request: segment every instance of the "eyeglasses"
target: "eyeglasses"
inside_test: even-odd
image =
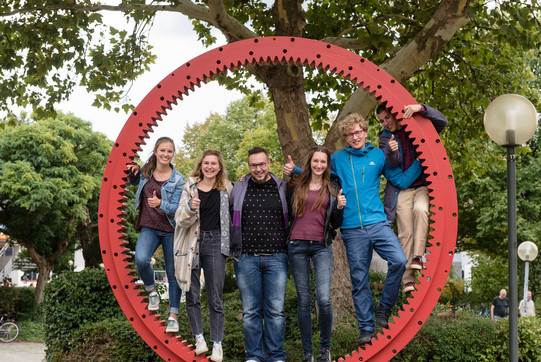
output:
[[[350,140],[354,138],[355,137],[361,137],[362,133],[366,130],[360,130],[358,131],[353,133],[345,134],[344,137],[348,140]]]
[[[249,164],[249,168],[253,170],[258,169],[256,168],[261,168],[261,169],[265,168],[268,162],[261,162],[263,163],[253,164]]]

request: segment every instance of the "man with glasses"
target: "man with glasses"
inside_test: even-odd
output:
[[[402,189],[389,181],[386,186],[384,200],[384,206],[388,220],[392,223],[396,215],[397,222],[398,238],[408,261],[402,280],[403,285],[402,292],[406,294],[415,290],[415,270],[422,270],[423,266],[422,259],[425,251],[428,232],[429,216],[429,199],[426,177],[422,173],[408,188]],[[416,158],[417,154],[413,145],[400,121],[381,103],[375,112],[384,130],[380,133],[379,148],[384,151],[386,162],[392,167],[399,167],[404,170],[408,169]],[[403,111],[403,118],[407,119],[418,113],[422,116],[429,119],[438,133],[442,132],[449,121],[440,112],[426,105],[416,104],[406,105]]]
[[[243,307],[243,326],[245,338],[246,362],[286,361],[286,353],[283,347],[285,324],[284,303],[288,269],[286,249],[286,242],[288,222],[288,211],[286,199],[286,182],[269,172],[270,165],[267,151],[259,146],[248,151],[248,163],[250,172],[234,185],[230,198],[230,206],[232,210],[231,249],[235,258],[234,267]]]
[[[376,316],[376,324],[388,329],[388,320],[398,297],[400,284],[407,260],[385,214],[379,191],[381,174],[398,186],[406,189],[421,173],[421,163],[416,160],[408,170],[403,171],[398,167],[393,168],[386,164],[383,151],[365,142],[369,125],[359,114],[349,114],[340,123],[339,129],[349,146],[334,153],[331,159],[331,173],[339,177],[344,195],[348,201],[344,209],[341,233],[347,254],[352,285],[352,295],[360,332],[358,344],[363,345],[370,342],[375,329],[374,320],[374,311]],[[382,297],[374,309],[369,283],[369,270],[374,249],[389,264]],[[283,167],[285,175],[301,171],[291,161]]]

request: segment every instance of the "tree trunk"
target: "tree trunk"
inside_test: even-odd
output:
[[[333,327],[342,324],[347,320],[351,318],[356,321],[353,305],[353,301],[351,292],[352,288],[346,251],[345,247],[341,238],[341,234],[339,232],[333,243],[333,275],[331,287],[331,302],[333,306],[333,312],[334,316],[333,321]]]
[[[43,291],[47,281],[49,275],[53,268],[54,264],[56,260],[56,255],[49,257],[45,257],[37,253],[36,249],[32,246],[26,246],[28,250],[31,259],[38,267],[38,277],[36,286],[35,291],[35,298],[37,303],[41,304],[43,297]]]
[[[311,148],[316,145],[312,135],[305,95],[303,72],[302,67],[295,64],[278,65],[265,65],[256,67],[254,72],[268,87],[272,97],[276,115],[278,136],[283,151],[284,159],[291,155],[296,164],[300,165],[304,164],[306,155]]]

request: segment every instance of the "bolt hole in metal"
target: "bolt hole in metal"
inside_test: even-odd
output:
[[[138,288],[134,287],[134,279],[127,258],[115,258],[114,254],[123,255],[125,248],[120,225],[114,220],[122,220],[123,198],[126,182],[126,158],[138,157],[135,153],[148,137],[149,132],[173,105],[177,104],[203,83],[212,80],[217,73],[225,73],[235,66],[255,65],[268,59],[285,63],[315,65],[323,71],[329,70],[369,90],[374,97],[396,111],[415,101],[405,89],[389,75],[371,62],[347,50],[314,40],[288,37],[272,37],[251,39],[232,43],[209,51],[177,68],[154,87],[129,117],[115,144],[105,169],[100,198],[99,214],[100,244],[107,273],[111,285],[124,285],[124,288],[115,288],[115,295],[122,309],[134,327],[144,340],[165,360],[178,361],[190,361],[194,360],[193,348],[186,343],[165,343],[163,337],[165,326],[152,318],[146,318],[144,297]],[[432,228],[430,235],[437,245],[445,246],[445,250],[454,250],[456,239],[456,193],[451,168],[444,149],[437,135],[426,132],[413,120],[407,120],[408,130],[419,153],[428,155],[423,164],[426,174],[431,175],[430,196],[436,205],[443,205],[431,215]],[[351,352],[358,357],[347,356],[341,360],[347,361],[390,360],[413,337],[430,313],[437,301],[445,282],[444,278],[434,278],[439,274],[446,274],[452,263],[452,253],[441,252],[443,248],[428,247],[432,259],[426,264],[427,270],[439,284],[429,288],[420,288],[408,301],[420,300],[416,308],[405,309],[399,316],[394,316],[395,323],[390,323],[389,332],[395,337],[374,339],[371,346]],[[195,361],[204,361],[206,357],[196,356]],[[250,58],[243,58],[241,54],[250,54]],[[115,189],[109,180],[120,186]],[[257,60],[253,55],[257,52]]]

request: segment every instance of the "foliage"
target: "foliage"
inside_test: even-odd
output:
[[[15,306],[17,302],[19,295],[19,289],[6,285],[2,285],[4,286],[0,286],[0,314],[6,314],[9,316],[13,316],[15,313]]]
[[[40,276],[36,290],[38,301],[40,301],[44,281],[60,255],[77,241],[83,241],[85,237],[84,233],[96,233],[97,207],[101,177],[111,145],[104,135],[93,131],[90,124],[70,115],[59,114],[57,118],[37,120],[1,131],[0,144],[0,224],[4,224],[6,234],[27,248],[30,256],[40,269]]]
[[[70,342],[70,350],[68,354],[54,359],[57,361],[115,361],[139,361],[143,362],[158,361],[162,360],[141,338],[126,319],[107,318],[107,319],[85,324],[79,329],[74,332]]]
[[[541,357],[539,353],[541,349],[541,321],[537,318],[533,317],[531,318],[520,318],[518,322],[518,359],[521,361],[541,361]],[[491,343],[483,349],[483,354],[479,360],[488,362],[491,361],[509,361],[509,319],[505,318],[499,321],[498,320],[499,332],[493,339]]]
[[[113,294],[104,271],[97,269],[86,269],[80,272],[70,272],[64,273],[47,284],[44,294],[43,308],[45,319],[45,342],[47,346],[47,358],[60,358],[70,350],[70,344],[75,332],[85,324],[100,321],[106,318],[121,318],[122,313]]]
[[[0,87],[0,108],[8,110],[15,105],[23,107],[30,106],[41,116],[52,111],[55,104],[65,100],[77,85],[83,86],[95,93],[94,105],[111,109],[111,102],[118,103],[124,100],[123,88],[147,70],[156,57],[149,52],[149,47],[144,30],[148,17],[132,13],[131,18],[138,17],[141,25],[134,26],[132,32],[116,29],[103,23],[103,19],[101,13],[61,10],[59,11],[40,11],[9,16],[2,14],[3,19],[0,23],[0,33],[4,34],[0,44],[1,54],[0,65],[2,69]],[[0,12],[4,13],[18,7],[20,2],[2,2]],[[43,2],[27,2],[25,6],[39,5]],[[56,4],[70,4],[70,1],[57,1]],[[129,102],[122,107],[129,110]]]
[[[472,299],[489,305],[493,298],[497,296],[502,288],[507,289],[508,277],[508,271],[507,260],[505,256],[486,256],[481,254],[473,257],[474,264],[472,269],[471,288]]]
[[[247,164],[247,151],[253,147],[258,146],[266,148],[272,163],[271,171],[281,176],[283,159],[276,129],[276,120],[271,103],[263,99],[257,102],[247,96],[240,100],[232,102],[228,107],[224,115],[216,114],[210,115],[204,123],[196,123],[192,125],[187,125],[183,137],[183,145],[175,160],[176,168],[186,176],[191,174],[196,163],[204,150],[209,149],[216,149],[221,152],[228,172],[228,180],[235,181],[249,172]]]
[[[17,319],[17,321],[27,319],[34,316],[38,307],[34,296],[34,287],[29,287],[0,286],[0,314],[7,314],[9,317]]]
[[[452,317],[442,317],[430,316],[415,337],[408,343],[404,349],[397,354],[393,361],[432,361],[436,360],[447,361],[479,361],[485,354],[485,349],[491,346],[498,345],[495,341],[496,337],[501,331],[502,327],[488,318],[483,318],[471,316],[466,313],[458,313]]]

